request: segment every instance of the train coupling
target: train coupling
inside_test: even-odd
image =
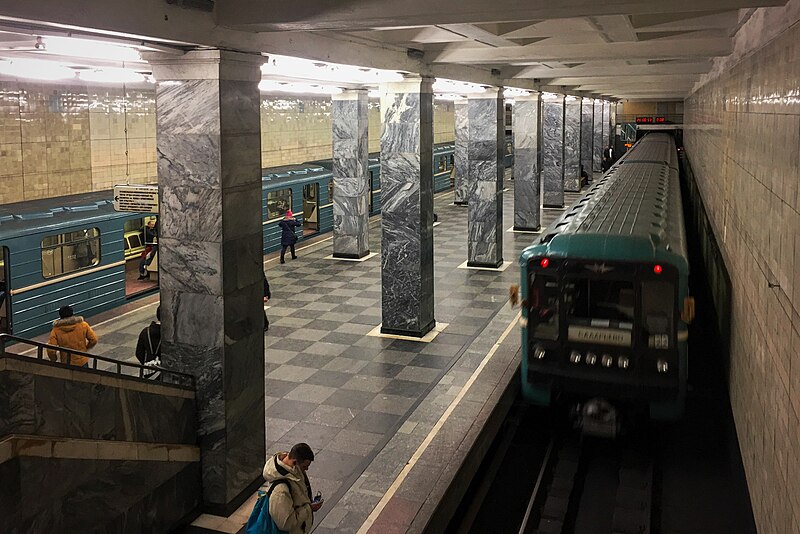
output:
[[[576,422],[582,433],[586,435],[609,438],[614,438],[619,434],[621,423],[621,418],[616,407],[606,400],[601,398],[593,398],[575,407]]]

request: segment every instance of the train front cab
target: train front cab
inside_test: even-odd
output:
[[[687,301],[687,271],[664,261],[642,263],[571,260],[531,256],[523,259],[523,329],[522,390],[525,398],[537,405],[548,406],[554,401],[583,402],[596,397],[639,410],[646,409],[653,419],[674,419],[680,417],[684,408],[688,367],[687,342],[691,303]]]

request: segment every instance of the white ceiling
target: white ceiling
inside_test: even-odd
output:
[[[297,0],[279,3],[272,0],[217,0],[212,13],[196,8],[209,0],[109,0],[93,2],[93,8],[82,11],[69,8],[62,1],[0,2],[0,21],[7,31],[25,25],[27,29],[0,33],[0,56],[39,54],[37,50],[13,50],[19,46],[31,46],[33,35],[47,24],[49,32],[92,31],[140,42],[228,47],[244,51],[283,54],[311,59],[423,73],[454,79],[624,99],[683,99],[709,67],[711,58],[730,54],[732,36],[757,7],[785,5],[785,0],[496,0],[481,0]]]

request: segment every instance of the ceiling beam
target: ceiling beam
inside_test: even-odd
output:
[[[515,67],[507,67],[509,73],[514,73],[506,75],[516,78],[527,78],[548,79],[560,77],[568,77],[607,76],[611,73],[618,75],[643,75],[702,74],[708,72],[711,65],[707,59],[703,61],[683,62],[668,62],[649,65],[629,65],[623,61],[607,62],[592,62],[569,68],[552,69],[541,65],[524,67],[515,72]]]
[[[633,76],[625,75],[597,76],[546,78],[541,79],[541,83],[553,85],[579,85],[589,83],[598,84],[622,85],[634,83],[683,83],[694,82],[699,79],[699,75],[695,74],[682,74],[680,75],[637,75]]]
[[[473,64],[521,61],[525,60],[570,62],[615,59],[657,59],[702,58],[727,55],[732,51],[730,38],[711,38],[677,39],[629,43],[628,42],[616,43],[578,44],[553,45],[536,44],[520,47],[511,47],[488,49],[449,49],[441,51],[431,60],[435,62]]]

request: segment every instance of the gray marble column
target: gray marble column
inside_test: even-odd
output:
[[[564,170],[563,166],[564,146],[564,96],[557,94],[545,94],[542,98],[542,162],[541,177],[543,188],[543,206],[560,208],[564,206]]]
[[[466,98],[454,101],[455,117],[455,133],[454,160],[455,173],[454,196],[454,203],[458,205],[466,205],[468,201],[469,189],[468,156],[468,107]]]
[[[469,177],[468,248],[468,266],[497,268],[503,263],[503,199],[505,130],[504,119],[505,109],[502,89],[491,87],[483,93],[468,95],[468,121],[469,139],[468,143]]]
[[[581,106],[581,165],[589,177],[592,180],[593,168],[593,154],[594,122],[594,103],[593,99],[583,98]]]
[[[540,227],[540,211],[541,203],[538,159],[539,155],[539,94],[532,94],[528,96],[515,97],[513,109],[514,177],[514,230],[538,231]]]
[[[579,192],[580,188],[581,121],[581,98],[572,96],[566,96],[564,106],[564,191]]]
[[[603,142],[603,126],[602,115],[603,105],[601,100],[595,100],[594,107],[594,124],[593,147],[593,164],[594,172],[602,172],[602,151],[604,147]]]
[[[339,258],[359,259],[369,254],[368,237],[369,233],[368,114],[368,95],[365,89],[347,90],[332,97],[332,131],[334,192],[333,197],[333,256]]]
[[[262,285],[263,269],[261,213],[260,68],[263,56],[216,50],[192,51],[180,56],[155,53],[147,55],[156,78],[156,124],[160,204],[159,235],[159,270],[162,328],[162,362],[165,367],[196,376],[203,493],[206,510],[224,514],[261,479],[265,450],[264,385],[264,351]]]
[[[610,136],[610,101],[603,101],[603,148],[604,150],[611,145]]]
[[[433,107],[432,78],[409,77],[402,82],[388,83],[381,87],[381,106],[382,120],[381,143],[382,233],[381,267],[382,279],[382,332],[386,333],[422,337],[435,326],[434,312],[433,249],[433,179],[432,158],[433,136]]]

